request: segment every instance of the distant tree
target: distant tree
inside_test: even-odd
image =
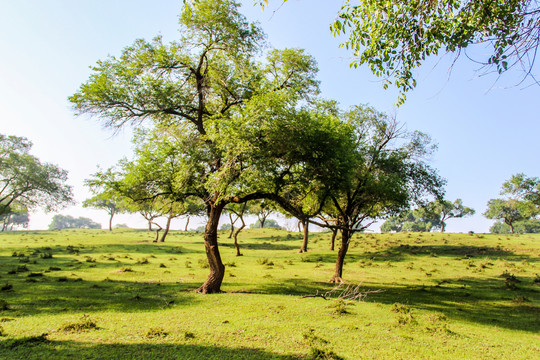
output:
[[[425,216],[427,214],[420,214],[417,208],[414,210],[407,210],[402,213],[401,214],[389,217],[381,226],[381,232],[427,232],[431,231],[434,226],[434,222],[438,220],[437,216],[435,219],[430,219]]]
[[[88,218],[83,217],[75,218],[71,216],[67,215],[68,216],[60,215],[55,215],[52,220],[52,221],[49,225],[49,230],[57,230],[75,228],[97,229],[101,229],[101,225],[95,222]]]
[[[540,233],[540,220],[536,219],[529,219],[527,220],[518,221],[514,223],[514,232],[523,234],[528,233]],[[511,227],[504,223],[500,221],[496,221],[490,228],[490,233],[501,234],[506,234],[511,233]]]
[[[251,214],[256,215],[258,219],[257,223],[260,228],[264,228],[267,217],[276,211],[276,207],[272,202],[265,199],[255,201],[251,201],[247,210]]]
[[[446,200],[436,200],[418,208],[413,210],[408,210],[399,215],[389,217],[381,227],[381,232],[399,232],[403,231],[424,232],[428,232],[438,228],[440,232],[444,232],[446,228],[446,220],[453,218],[460,218],[472,215],[476,212],[472,209],[464,206],[461,199],[457,199],[453,203]]]
[[[264,228],[269,228],[282,229],[282,228],[276,220],[272,219],[266,219],[265,223]],[[254,224],[250,225],[250,228],[261,228],[260,220],[257,220]]]
[[[246,227],[244,216],[247,212],[248,206],[248,202],[240,204],[229,204],[225,207],[224,212],[229,214],[230,224],[230,230],[229,238],[233,237],[236,251],[236,256],[242,256],[238,242],[238,236],[241,231]],[[241,225],[235,229],[234,225],[239,219],[241,224]]]
[[[0,220],[2,223],[2,231],[12,231],[14,227],[17,228],[27,228],[29,223],[29,219],[28,210],[24,207],[19,207],[15,204],[16,205],[12,204],[10,212],[0,215]]]
[[[533,210],[529,203],[513,199],[503,200],[505,199],[492,199],[488,201],[487,210],[486,210],[483,215],[489,219],[501,220],[502,222],[510,227],[510,232],[512,233],[516,232],[514,226],[517,222],[529,219],[533,216]]]
[[[123,200],[111,192],[103,192],[95,195],[91,198],[87,199],[83,202],[83,207],[88,208],[92,208],[101,210],[105,210],[109,216],[109,231],[112,231],[113,227],[112,225],[113,219],[116,214],[122,213],[127,211],[127,208],[123,202]]]
[[[12,212],[12,208],[25,208],[29,210],[42,206],[47,211],[55,210],[73,202],[71,187],[65,184],[67,177],[67,172],[52,164],[42,163],[34,156],[30,154],[32,143],[23,137],[0,135],[0,215]]]
[[[420,217],[424,217],[429,219],[433,219],[433,226],[439,229],[441,233],[445,231],[446,227],[446,220],[453,218],[461,218],[473,215],[476,211],[474,209],[464,206],[461,199],[456,199],[453,203],[446,200],[436,200],[427,204],[427,206],[418,209],[419,211]]]
[[[520,234],[536,234],[540,233],[540,220],[536,219],[531,219],[527,220],[516,221],[513,225],[514,225],[514,232]],[[496,234],[508,234],[512,233],[510,226],[500,221],[497,221],[490,227],[489,232]]]

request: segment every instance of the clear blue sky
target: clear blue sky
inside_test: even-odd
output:
[[[479,77],[478,66],[463,58],[453,67],[452,74],[448,73],[453,56],[430,60],[418,73],[418,88],[408,95],[407,103],[396,110],[393,105],[397,96],[395,90],[384,91],[379,81],[366,69],[349,69],[349,53],[338,48],[339,41],[330,34],[329,27],[342,1],[314,0],[291,0],[278,9],[279,1],[264,12],[247,0],[242,10],[250,20],[258,20],[268,35],[268,42],[275,48],[304,47],[319,63],[322,96],[338,100],[344,107],[367,102],[382,111],[392,113],[411,130],[420,130],[430,134],[440,147],[431,162],[448,181],[447,199],[462,198],[465,204],[476,209],[478,215],[468,219],[448,221],[448,231],[464,231],[487,232],[491,222],[481,216],[487,201],[498,196],[501,184],[513,174],[523,172],[530,176],[539,176],[540,124],[536,101],[540,98],[540,86],[525,88],[513,86],[519,79],[520,73],[508,74],[498,81],[495,75]],[[118,55],[122,49],[138,38],[149,39],[160,33],[167,41],[177,38],[177,18],[182,4],[180,0],[141,1],[125,0],[106,1],[26,0],[0,2],[0,104],[2,111],[0,119],[0,133],[27,137],[34,142],[33,153],[43,161],[55,163],[70,172],[69,184],[73,185],[79,205],[60,212],[76,216],[88,216],[103,224],[107,223],[105,213],[80,208],[80,203],[89,195],[82,181],[96,170],[97,165],[104,168],[114,165],[118,159],[131,154],[130,131],[113,137],[111,131],[102,129],[96,120],[73,116],[67,99],[89,76],[91,66],[108,55]],[[32,213],[30,228],[35,229],[46,228],[53,214]],[[138,216],[120,216],[117,222],[143,227],[144,223]],[[489,49],[474,49],[474,54],[480,57],[489,53]]]

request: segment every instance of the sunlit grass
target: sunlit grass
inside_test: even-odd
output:
[[[226,267],[223,294],[201,295],[193,292],[205,279],[208,272],[201,233],[172,232],[165,243],[152,244],[153,234],[134,230],[80,230],[0,233],[0,310],[1,341],[0,359],[134,358],[144,352],[144,359],[295,359],[308,358],[319,351],[327,355],[349,359],[531,359],[538,356],[540,323],[539,274],[540,237],[535,235],[514,236],[463,234],[362,234],[355,238],[346,260],[344,275],[349,284],[360,285],[366,296],[363,301],[339,302],[331,294],[327,298],[303,296],[329,293],[333,287],[328,281],[332,275],[336,253],[328,250],[330,234],[312,234],[309,253],[299,254],[301,234],[269,229],[244,231],[241,235],[242,257],[235,257],[235,248],[225,232],[220,235],[221,253]]]

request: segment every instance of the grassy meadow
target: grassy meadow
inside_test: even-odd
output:
[[[272,229],[245,230],[239,237],[244,256],[236,258],[234,247],[226,232],[220,234],[221,252],[226,268],[222,294],[202,295],[193,291],[204,282],[208,271],[201,233],[172,232],[165,243],[151,243],[155,234],[140,230],[78,230],[11,232],[0,233],[0,359],[364,359],[532,359],[540,357],[540,235],[436,234],[432,233],[378,234],[358,234],[347,256],[344,271],[345,284],[338,289],[327,282],[333,273],[336,252],[328,251],[330,234],[312,233],[308,254],[299,254],[301,234]],[[361,300],[348,300],[344,294],[345,290],[361,296]]]

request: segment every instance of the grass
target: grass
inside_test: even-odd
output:
[[[202,234],[171,232],[166,243],[152,244],[153,234],[134,230],[73,230],[0,233],[0,319],[2,330],[0,341],[0,359],[101,359],[105,358],[132,359],[143,353],[146,359],[533,359],[540,353],[540,266],[540,235],[513,236],[453,234],[359,234],[351,245],[344,270],[344,277],[352,288],[363,292],[362,302],[336,298],[337,291],[327,282],[332,275],[336,252],[327,251],[331,234],[312,234],[309,253],[297,254],[302,240],[300,234],[270,229],[243,231],[240,241],[244,256],[236,257],[233,243],[224,232],[220,237],[221,253],[227,271],[222,288],[226,293],[215,295],[201,295],[193,292],[208,275]],[[324,300],[319,294],[330,294]]]

